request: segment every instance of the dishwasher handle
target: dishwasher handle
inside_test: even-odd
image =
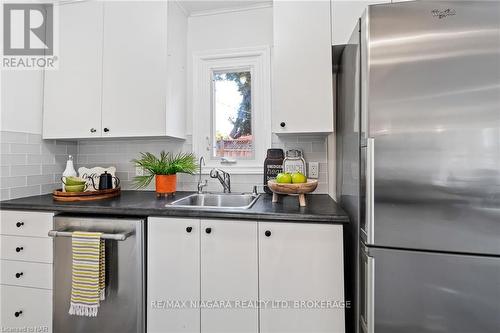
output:
[[[101,235],[101,239],[108,240],[124,241],[125,240],[130,236],[134,233],[133,232],[130,232],[126,233],[120,233],[114,234],[102,233]],[[72,232],[70,231],[61,231],[51,230],[48,232],[48,236],[53,237],[72,237]]]

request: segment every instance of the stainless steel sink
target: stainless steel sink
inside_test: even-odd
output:
[[[196,193],[175,201],[166,206],[189,208],[229,209],[248,209],[252,207],[254,203],[258,200],[259,196],[258,194],[248,194],[218,193],[208,193],[198,194]]]

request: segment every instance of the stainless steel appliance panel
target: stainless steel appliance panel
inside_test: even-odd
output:
[[[103,333],[141,333],[145,331],[145,317],[144,313],[145,291],[145,270],[143,264],[144,253],[143,246],[143,229],[144,223],[140,220],[122,219],[118,218],[112,219],[81,217],[55,216],[55,230],[60,231],[96,231],[111,234],[124,234],[129,235],[124,241],[110,240],[105,240],[106,260],[106,299],[101,302],[97,317],[93,318],[87,317],[72,316],[68,314],[70,303],[72,262],[71,237],[62,237],[58,236],[54,238],[54,293],[53,332],[58,333]]]
[[[368,45],[362,66],[366,66],[369,85],[363,95],[368,134],[372,139],[373,157],[367,161],[367,176],[371,171],[373,191],[367,194],[367,224],[365,241],[370,245],[402,248],[500,255],[500,1],[416,1],[386,5],[369,6],[368,14],[361,19],[366,30],[361,32]]]
[[[364,248],[362,260],[363,267],[362,284],[366,286],[362,308],[361,323],[362,332],[371,333],[434,333],[438,332],[455,333],[497,333],[500,328],[500,258],[468,255],[456,255],[425,252],[370,248]]]
[[[349,41],[344,47],[340,58],[337,75],[337,119],[336,123],[337,165],[337,185],[338,201],[346,211],[350,219],[350,223],[347,229],[348,239],[346,239],[346,245],[349,249],[345,267],[346,275],[352,278],[346,280],[346,297],[352,301],[353,308],[347,311],[347,327],[355,326],[358,309],[358,267],[356,259],[359,255],[359,225],[364,210],[361,206],[360,193],[364,193],[360,187],[360,173],[362,169],[360,158],[360,83],[361,79],[360,72],[360,27],[358,22]]]

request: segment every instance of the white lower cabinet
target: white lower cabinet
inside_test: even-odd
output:
[[[52,229],[54,213],[26,211],[0,211],[0,326],[3,332],[52,332],[52,298],[53,244],[52,240],[48,235],[48,231]]]
[[[52,290],[3,285],[0,285],[0,318],[2,330],[6,332],[52,332]]]
[[[260,298],[262,302],[270,302],[267,307],[260,309],[260,333],[290,333],[294,332],[307,333],[345,333],[345,323],[344,310],[341,306],[344,299],[343,254],[342,225],[289,223],[259,223],[259,284]]]
[[[148,299],[147,332],[197,332],[288,333],[292,332],[309,333],[345,333],[344,317],[343,238],[341,225],[246,221],[236,220],[206,220],[152,217],[148,219],[148,268],[147,289]]]
[[[200,297],[200,220],[184,219],[157,218],[148,218],[147,281],[147,296],[148,300],[147,309],[147,331],[151,333],[176,332],[200,333],[200,316],[199,309],[192,307],[191,301],[198,302]],[[180,307],[176,307],[171,301],[189,302]]]
[[[254,307],[249,307],[243,304],[257,303],[258,297],[258,258],[257,235],[257,222],[253,221],[209,220],[202,220],[201,247],[201,299],[203,306],[201,310],[201,327],[203,333],[258,333],[258,309]],[[221,307],[210,307],[219,303]]]

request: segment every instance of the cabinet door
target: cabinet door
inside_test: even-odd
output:
[[[274,133],[333,132],[333,101],[330,21],[330,3],[326,1],[274,1],[273,12],[274,36],[273,63],[273,113],[272,118]]]
[[[112,2],[104,3],[104,37],[103,76],[103,109],[102,124],[104,137],[160,136],[165,135],[166,119],[165,121],[167,69],[167,2],[144,1],[118,2]]]
[[[201,307],[201,328],[203,333],[236,333],[240,332],[251,333],[258,333],[258,309],[254,307],[244,309],[235,302],[258,301],[258,259],[257,236],[257,223],[248,221],[202,220],[201,249],[201,300],[207,304],[214,301],[232,302],[232,308],[226,308],[210,309]]]
[[[44,89],[43,138],[88,138],[101,136],[101,98],[103,15],[102,8],[103,2],[91,2],[66,3],[59,6],[59,51],[58,70],[45,70]]]
[[[332,14],[332,45],[340,45],[347,44],[353,32],[360,17],[362,16],[368,5],[386,3],[390,3],[392,0],[371,0],[355,1],[335,0],[331,0],[332,2],[331,6]]]
[[[176,332],[200,332],[200,314],[198,308],[189,306],[191,301],[198,302],[200,295],[199,247],[200,239],[200,221],[193,219],[161,218],[150,217],[148,221],[148,256],[147,293],[148,300],[147,313],[147,329],[148,333],[157,332],[165,333]],[[176,309],[176,304],[169,304],[168,301],[187,301],[186,305]]]
[[[0,327],[2,327],[2,331],[9,332],[43,332],[52,333],[52,291],[43,289],[20,287],[14,286],[0,285]]]
[[[344,300],[343,255],[342,225],[301,224],[293,223],[259,223],[259,284],[260,298],[261,302],[286,301],[286,304],[270,303],[260,310],[260,333],[292,332],[337,333],[343,333],[345,329],[344,309],[338,307]],[[310,303],[316,301],[328,301],[332,304]]]

